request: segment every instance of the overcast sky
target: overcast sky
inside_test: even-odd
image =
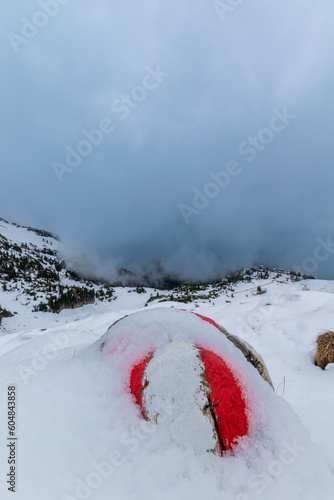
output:
[[[26,0],[2,4],[1,27],[1,178],[0,217],[58,232],[72,253],[92,258],[95,266],[105,266],[107,272],[120,265],[135,271],[153,261],[160,261],[166,270],[186,279],[207,279],[227,269],[258,263],[299,269],[304,273],[334,279],[333,187],[334,183],[334,55],[334,0],[228,0],[224,1],[186,0],[121,0]]]

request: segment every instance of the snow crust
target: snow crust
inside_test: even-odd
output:
[[[188,342],[180,341],[170,343],[154,354],[145,372],[145,378],[148,384],[144,392],[144,402],[148,417],[151,421],[156,420],[158,425],[162,422],[167,424],[173,440],[185,447],[193,447],[194,451],[198,453],[216,449],[217,445],[217,439],[213,430],[212,423],[204,413],[204,408],[207,403],[207,396],[201,375],[205,372],[198,349]]]
[[[217,499],[277,499],[283,497],[305,500],[317,498],[320,490],[322,500],[332,499],[333,485],[332,458],[310,440],[309,434],[287,402],[272,391],[250,364],[245,363],[241,353],[232,347],[217,329],[191,314],[168,308],[154,308],[128,317],[118,323],[100,340],[102,326],[96,316],[56,328],[51,328],[45,333],[35,331],[18,334],[2,345],[0,388],[1,393],[0,424],[3,437],[6,424],[5,394],[7,385],[16,384],[18,388],[18,429],[19,469],[17,498],[24,500],[91,498],[101,500],[112,496],[118,499],[164,499],[185,498],[200,499],[205,495]],[[128,368],[155,346],[167,346],[171,340],[178,342],[197,341],[222,353],[237,370],[255,412],[251,434],[241,444],[235,454],[222,458],[179,443],[166,423],[158,426],[143,421],[128,389]],[[1,498],[10,498],[4,483],[6,468],[6,450],[3,445],[0,450],[1,476]],[[44,354],[52,351],[48,348],[54,342],[59,343],[50,360]],[[330,370],[319,373],[322,378],[334,372]],[[33,374],[23,372],[23,368],[33,370]],[[105,342],[104,350],[100,350],[101,340]]]

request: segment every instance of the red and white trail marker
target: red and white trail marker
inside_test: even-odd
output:
[[[219,354],[201,345],[182,340],[168,343],[163,347],[149,353],[145,356],[131,368],[129,383],[130,389],[135,401],[140,407],[143,418],[158,424],[162,422],[168,425],[173,438],[185,447],[191,443],[196,452],[207,451],[214,451],[222,455],[224,450],[233,450],[237,444],[239,439],[247,434],[249,427],[247,412],[247,405],[239,382],[233,371]],[[199,316],[204,320],[219,328],[217,324],[208,318]]]

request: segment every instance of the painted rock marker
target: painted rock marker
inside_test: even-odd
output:
[[[222,456],[224,450],[232,451],[237,445],[239,439],[247,434],[249,427],[247,413],[247,407],[240,384],[232,370],[220,356],[204,347],[183,341],[171,343],[146,356],[131,368],[129,387],[135,401],[140,407],[143,418],[156,423],[163,421],[168,424],[174,439],[185,446],[189,440],[197,451],[214,451]],[[197,316],[219,328],[214,321],[202,316]]]

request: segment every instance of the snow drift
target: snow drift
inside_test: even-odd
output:
[[[0,387],[3,396],[7,385],[17,384],[18,404],[18,443],[19,471],[16,498],[20,500],[75,500],[116,498],[120,500],[169,500],[178,498],[195,500],[203,498],[237,500],[261,499],[280,500],[284,497],[300,500],[314,500],[321,493],[322,500],[331,500],[334,485],[333,476],[321,450],[310,439],[308,433],[291,408],[259,375],[255,369],[218,329],[192,314],[170,308],[156,308],[133,314],[113,325],[100,340],[99,316],[91,317],[88,329],[87,319],[52,329],[46,334],[32,331],[7,341],[7,353],[1,357]],[[191,432],[180,441],[180,431],[187,426],[186,420],[171,433],[171,418],[155,423],[145,421],[129,386],[129,379],[132,367],[154,350],[169,359],[174,345],[197,345],[219,354],[237,377],[247,405],[248,433],[240,439],[232,451],[227,450],[223,457],[207,452],[208,427],[198,427],[198,446],[193,446]],[[24,383],[17,367],[37,358],[54,337],[58,338],[59,347],[46,364]],[[160,396],[165,370],[161,364],[160,378],[152,364],[146,375],[152,380],[152,394]],[[187,393],[191,383],[188,370],[182,384],[184,391],[180,391],[186,405],[190,402]],[[1,397],[0,425],[5,428],[5,398]],[[0,449],[0,461],[5,465],[6,451],[4,445]],[[158,409],[152,399],[148,411]],[[181,362],[188,359],[181,348]],[[6,487],[0,484],[7,500]],[[2,473],[1,482],[6,482]],[[145,397],[150,401],[149,392]]]

